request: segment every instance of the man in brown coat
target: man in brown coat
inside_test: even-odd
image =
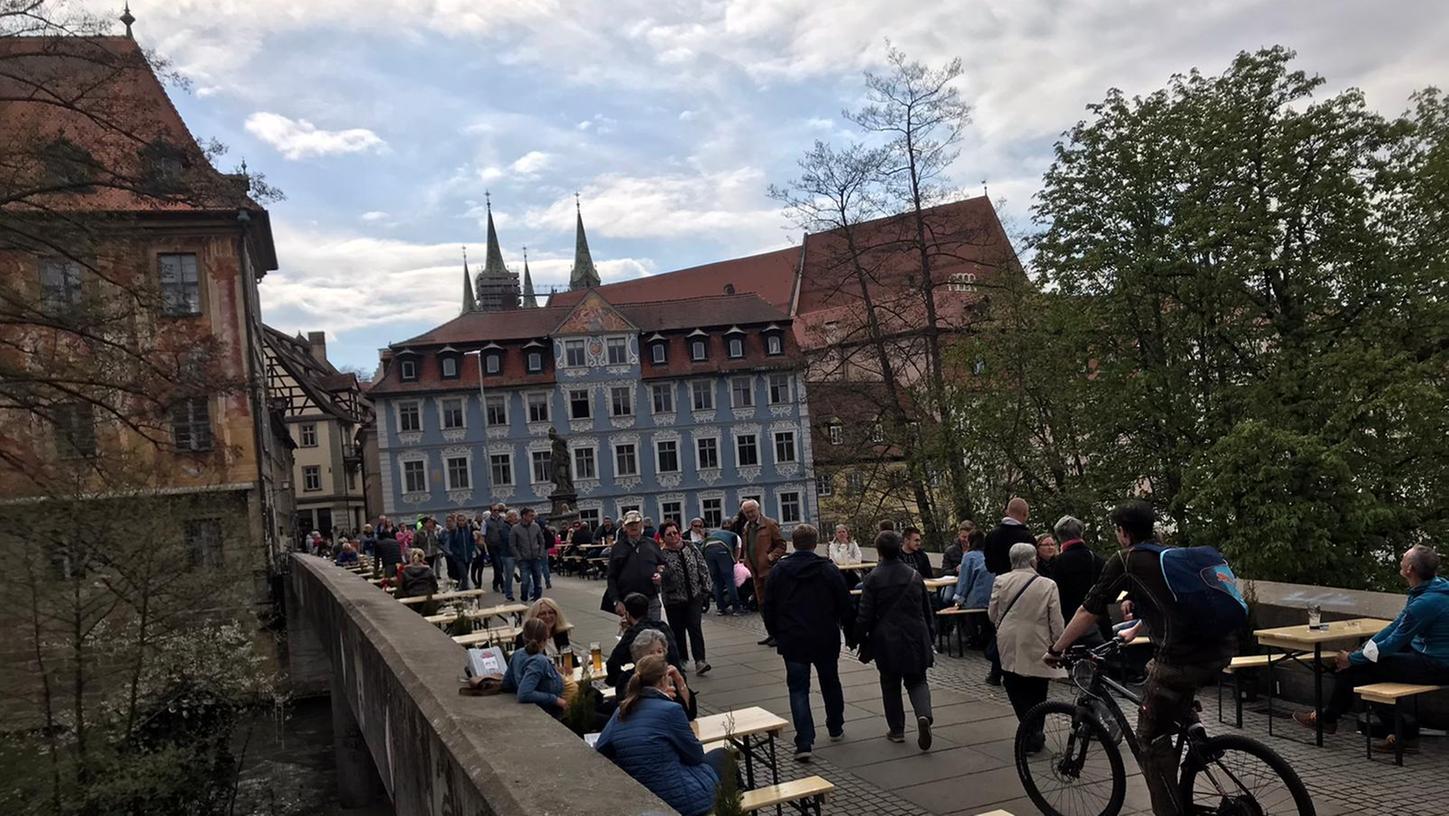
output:
[[[742,559],[751,570],[756,602],[760,608],[764,608],[766,579],[775,562],[785,555],[786,547],[777,522],[764,516],[757,501],[747,500],[740,507],[746,519],[745,530],[741,533],[742,543]],[[774,636],[767,635],[758,645],[775,646]]]

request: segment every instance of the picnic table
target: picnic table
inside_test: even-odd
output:
[[[471,618],[486,620],[492,617],[506,618],[511,615],[515,617],[526,612],[529,607],[524,604],[513,603],[480,609],[466,609],[462,611],[464,615]],[[428,616],[424,619],[430,623],[446,625],[453,622],[458,616],[452,610],[448,612]]]
[[[691,723],[691,729],[702,743],[729,741],[739,749],[745,758],[747,788],[756,788],[754,762],[758,760],[769,767],[774,785],[779,783],[776,738],[789,723],[771,712],[759,707],[749,707],[711,716],[701,717]]]
[[[852,564],[838,565],[838,569],[842,571],[867,571],[875,567],[877,562],[861,562]]]
[[[1324,671],[1323,648],[1326,644],[1339,644],[1356,645],[1389,625],[1390,621],[1376,618],[1357,618],[1348,620],[1329,622],[1323,629],[1310,629],[1307,624],[1257,630],[1253,634],[1261,646],[1281,651],[1281,656],[1274,660],[1271,653],[1268,668],[1270,677],[1274,665],[1289,661],[1303,665],[1305,656],[1312,654],[1310,666],[1314,676],[1314,708],[1318,715],[1316,719],[1316,746],[1323,747],[1323,727],[1322,723],[1323,697],[1322,679]],[[1270,682],[1268,700],[1268,733],[1273,734],[1272,698]]]
[[[411,596],[397,599],[402,603],[411,605],[428,601],[444,601],[483,596],[486,590],[476,589],[474,590],[463,590],[437,593],[430,595]]]
[[[945,576],[945,577],[925,579],[924,584],[929,589],[934,590],[949,586],[954,586],[958,581],[957,577],[951,576]]]

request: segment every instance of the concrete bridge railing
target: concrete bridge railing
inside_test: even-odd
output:
[[[354,809],[389,797],[398,816],[541,816],[586,813],[596,816],[634,816],[674,811],[534,705],[520,705],[511,695],[466,698],[457,694],[465,652],[436,627],[360,577],[312,556],[293,554],[287,584],[289,663],[293,685],[300,690],[328,690],[331,694],[340,804]]]

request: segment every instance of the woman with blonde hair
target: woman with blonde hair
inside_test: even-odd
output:
[[[570,646],[569,632],[573,627],[568,622],[561,607],[551,598],[540,598],[531,605],[525,614],[524,623],[536,619],[543,620],[549,627],[550,638],[544,644],[544,653],[552,658],[569,650]],[[521,632],[515,639],[515,649],[524,648],[525,642]]]
[[[685,711],[674,700],[678,671],[661,655],[651,654],[641,658],[629,683],[627,694],[597,740],[596,748],[632,777],[684,816],[703,816],[712,810],[726,750],[716,749],[707,753],[690,728]]]

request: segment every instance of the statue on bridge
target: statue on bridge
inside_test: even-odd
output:
[[[550,462],[552,473],[553,490],[550,496],[553,505],[551,517],[556,523],[561,516],[572,513],[576,516],[575,510],[576,494],[571,472],[571,459],[566,439],[558,434],[556,428],[551,427],[548,435],[551,446]]]

